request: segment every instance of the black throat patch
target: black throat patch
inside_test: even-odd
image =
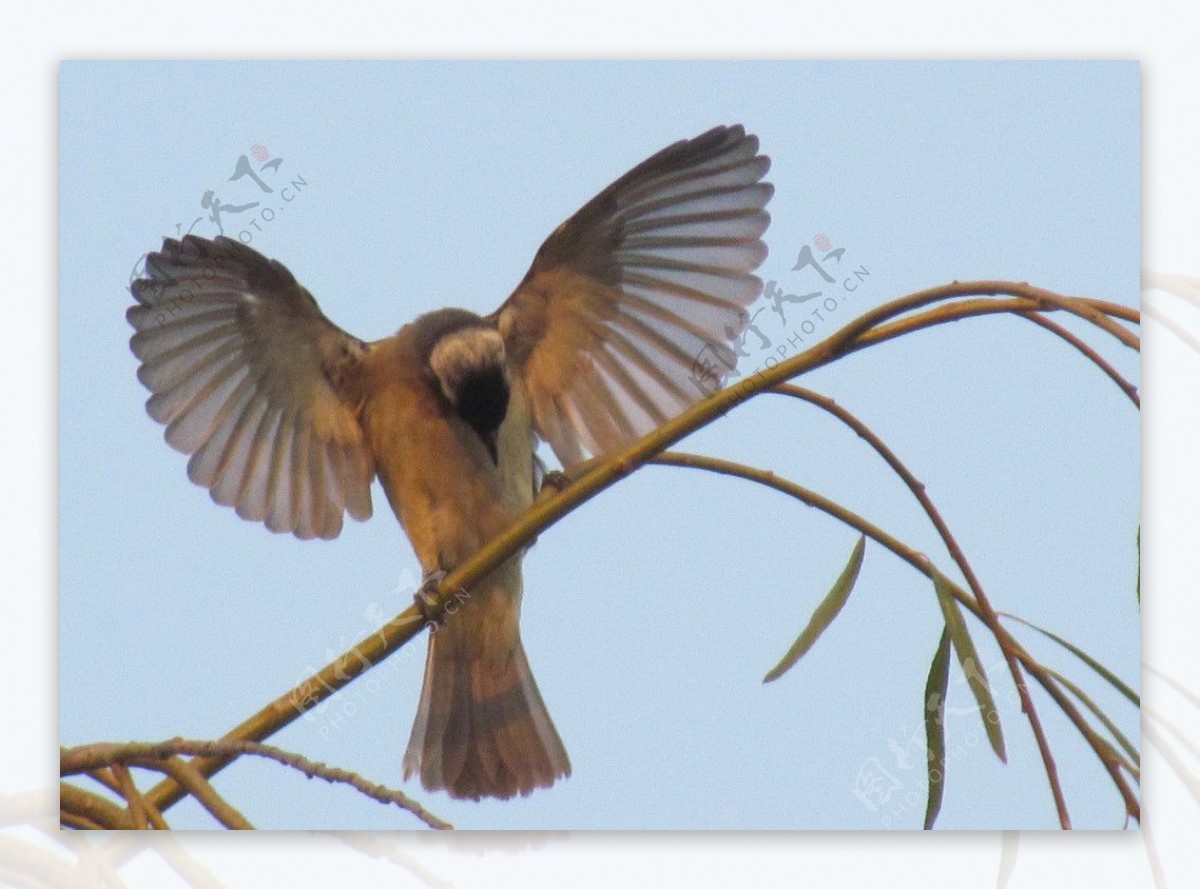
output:
[[[455,412],[479,435],[494,463],[498,463],[498,449],[497,442],[498,430],[506,414],[510,396],[509,387],[501,367],[493,367],[466,375],[458,385]]]

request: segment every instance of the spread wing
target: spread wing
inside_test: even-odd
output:
[[[745,308],[761,294],[762,282],[752,274],[767,255],[761,236],[771,220],[764,208],[774,188],[761,180],[769,168],[769,158],[758,153],[758,139],[738,126],[717,128],[664,149],[619,178],[548,237],[518,289],[492,317],[528,390],[535,428],[566,466],[618,448],[648,433],[712,391],[736,364],[729,343],[743,332],[748,320]]]
[[[371,516],[370,485],[375,471],[355,411],[352,382],[365,345],[333,325],[285,267],[224,236],[212,241],[189,235],[181,241],[165,238],[161,251],[148,255],[145,275],[130,288],[137,302],[126,314],[135,331],[130,347],[141,363],[137,376],[151,392],[147,412],[166,427],[165,438],[173,447],[189,455],[188,478],[208,489],[216,503],[234,507],[240,516],[301,538],[334,538],[342,529],[343,511],[360,520]]]

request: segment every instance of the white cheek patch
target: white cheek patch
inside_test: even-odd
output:
[[[430,367],[438,378],[444,395],[453,404],[462,381],[470,375],[495,368],[505,369],[505,356],[504,343],[499,333],[495,329],[480,327],[467,327],[446,335],[437,342],[430,355]]]

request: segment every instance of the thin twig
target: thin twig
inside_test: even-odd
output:
[[[94,780],[116,794],[121,795],[121,789],[111,770],[104,769],[100,770],[89,771],[87,775]]]
[[[777,393],[802,400],[821,408],[843,422],[874,449],[904,482],[932,522],[952,558],[963,574],[980,607],[982,620],[999,644],[1019,695],[1022,707],[1035,737],[1054,800],[1060,825],[1066,831],[1072,826],[1053,754],[1015,653],[1004,644],[999,618],[985,594],[981,584],[953,534],[928,494],[925,486],[875,433],[855,415],[826,396],[792,384],[781,384],[772,390]]]
[[[1140,399],[1137,388],[1127,380],[1108,362],[1095,351],[1090,345],[1061,325],[1037,313],[1021,313],[1021,316],[1052,332],[1074,347],[1098,367],[1119,386],[1139,409]]]
[[[145,829],[149,822],[145,801],[142,798],[133,781],[127,766],[123,763],[114,763],[110,768],[118,784],[121,795],[126,800],[130,814],[139,830]]]
[[[141,759],[131,758],[130,762],[164,772],[174,779],[194,798],[225,828],[233,830],[253,830],[254,826],[249,822],[239,810],[227,802],[194,766],[180,757],[169,757],[164,759],[150,758]]]
[[[301,755],[265,744],[233,739],[202,741],[177,738],[164,742],[96,743],[65,749],[60,756],[61,775],[72,775],[101,765],[122,762],[157,768],[152,764],[182,755],[204,758],[232,758],[244,755],[263,757],[300,771],[310,778],[320,778],[331,783],[345,784],[382,803],[394,805],[406,810],[433,828],[450,830],[453,826],[429,812],[421,805],[401,792],[366,780],[355,773],[309,760]],[[194,761],[187,766],[196,771],[198,761]]]
[[[153,829],[162,831],[166,831],[170,830],[170,826],[166,821],[161,812],[142,796],[143,803],[146,808],[150,823]]]
[[[1089,303],[1072,298],[1065,301],[1061,307],[1067,311],[1089,321],[1112,335],[1120,342],[1135,351],[1140,351],[1140,338],[1127,329],[1113,321],[1106,315]]]
[[[60,782],[60,810],[77,817],[82,817],[106,829],[125,830],[135,829],[136,825],[128,811],[94,793],[86,791],[66,782]]]
[[[998,613],[1003,617],[1017,622],[1033,630],[1067,650],[1083,662],[1135,706],[1140,709],[1141,705],[1140,696],[1111,670],[1084,650],[1058,634],[1017,615],[1002,611]]]
[[[1024,298],[1002,299],[968,298],[946,305],[938,306],[883,324],[859,334],[844,350],[848,353],[919,330],[950,322],[988,315],[1007,314],[1023,315],[1030,312],[1042,313],[1049,311],[1046,306],[1040,305],[1034,300]]]
[[[978,282],[954,283],[921,291],[885,304],[860,316],[821,344],[837,348],[859,339],[861,335],[884,322],[933,303],[961,297],[972,297],[1006,295],[1016,297],[1026,302],[1026,310],[1062,310],[1078,315],[1111,334],[1130,348],[1139,349],[1140,344],[1136,336],[1113,321],[1109,316],[1114,316],[1138,324],[1139,318],[1137,311],[1121,305],[1087,298],[1067,297],[1023,283],[1018,284],[1001,281],[982,281]]]
[[[1046,668],[1048,674],[1069,691],[1091,712],[1109,732],[1127,755],[1122,757],[1126,770],[1136,780],[1140,781],[1140,756],[1137,750],[1111,719],[1080,687],[1063,674],[1050,668]]]

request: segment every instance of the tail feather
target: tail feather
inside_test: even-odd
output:
[[[417,772],[426,790],[446,789],[452,797],[478,800],[484,796],[506,799],[552,785],[558,778],[571,775],[569,760],[540,695],[519,638],[495,652],[486,647],[463,649],[447,632],[449,625],[431,636],[420,705],[404,761],[405,779]]]

